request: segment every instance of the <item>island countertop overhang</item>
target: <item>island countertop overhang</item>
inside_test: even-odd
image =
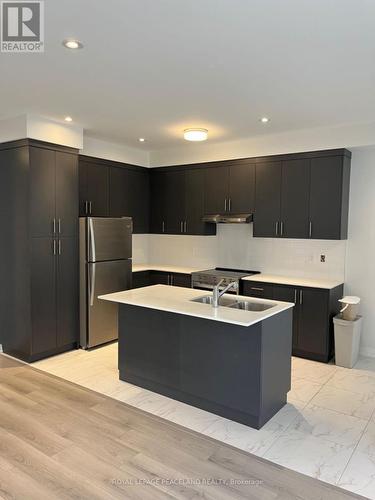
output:
[[[274,306],[264,311],[246,311],[223,306],[215,308],[208,304],[193,302],[194,299],[210,294],[201,290],[163,285],[154,285],[146,287],[135,289],[99,296],[98,298],[104,300],[117,303],[130,305],[179,314],[237,325],[247,327],[253,325],[293,307],[293,303],[262,299],[235,295],[225,294],[224,297],[230,297],[239,300],[244,300],[255,303],[266,303]]]

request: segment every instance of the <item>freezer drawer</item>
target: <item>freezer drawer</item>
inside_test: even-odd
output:
[[[86,235],[87,245],[87,262],[98,262],[132,258],[132,219],[127,217],[121,218],[94,218],[90,217],[85,220],[87,236]]]
[[[93,263],[87,263],[84,267],[86,290],[81,287],[81,330],[80,339],[81,347],[85,348],[89,348],[114,340],[118,338],[118,323],[117,304],[104,301],[97,299],[99,295],[121,291],[131,288],[131,272],[132,264],[130,259],[123,260]]]

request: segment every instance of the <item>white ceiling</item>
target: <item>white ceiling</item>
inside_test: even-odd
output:
[[[44,54],[0,54],[1,95],[0,118],[26,113],[35,113],[59,120],[68,114],[92,136],[150,150],[168,148],[183,144],[182,131],[186,127],[197,126],[209,128],[210,141],[225,141],[259,134],[328,125],[373,121],[375,117],[375,2],[370,0],[80,0],[46,0],[46,50]],[[68,51],[60,43],[67,37],[76,37],[84,43],[84,50]],[[266,115],[272,120],[267,126],[260,123],[259,118]],[[141,145],[137,137],[146,137],[146,142]]]

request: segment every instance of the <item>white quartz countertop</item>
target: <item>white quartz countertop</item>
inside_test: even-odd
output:
[[[258,302],[272,304],[273,307],[264,311],[247,311],[221,306],[214,308],[209,304],[192,302],[193,299],[210,294],[201,290],[196,290],[189,288],[176,287],[163,285],[155,285],[147,287],[99,296],[99,299],[107,300],[112,302],[137,306],[169,312],[222,322],[243,326],[247,327],[264,320],[274,315],[293,307],[292,303],[254,298],[225,294],[224,297],[246,300],[250,302]]]
[[[314,279],[282,276],[278,275],[270,275],[261,273],[259,274],[243,278],[242,279],[246,281],[252,281],[262,283],[267,283],[288,285],[295,286],[318,288],[327,289],[331,289],[336,287],[342,284],[343,282],[331,280],[319,279]]]
[[[194,272],[201,271],[203,268],[196,268],[180,266],[168,265],[164,265],[142,264],[132,264],[132,272],[151,271],[149,270],[175,273],[190,274]]]

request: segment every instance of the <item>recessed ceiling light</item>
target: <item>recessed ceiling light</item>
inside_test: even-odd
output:
[[[208,136],[208,130],[203,128],[189,128],[184,130],[184,139],[190,141],[203,141],[207,140]]]
[[[78,40],[72,39],[67,39],[62,42],[65,47],[69,49],[79,49],[83,48],[83,44]]]
[[[73,121],[72,117],[68,116],[66,116],[65,119],[66,122],[72,122]]]
[[[138,138],[139,142],[145,142],[145,138],[139,138],[139,140]]]
[[[259,120],[263,123],[267,123],[271,120],[267,117],[263,117]]]

